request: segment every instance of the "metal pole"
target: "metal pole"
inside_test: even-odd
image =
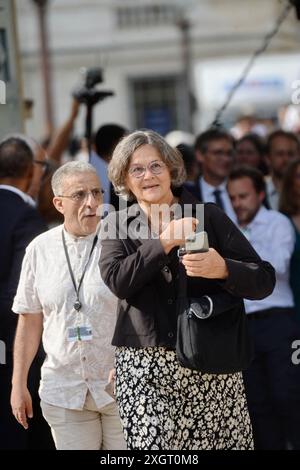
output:
[[[180,30],[181,34],[182,57],[183,69],[183,78],[184,96],[186,115],[186,130],[192,133],[193,127],[192,123],[191,88],[191,61],[190,38],[190,22],[186,19],[182,17],[178,20],[177,25]]]
[[[38,19],[39,26],[40,48],[40,57],[41,61],[42,73],[44,92],[45,112],[46,130],[46,135],[51,136],[54,127],[53,116],[52,96],[51,79],[51,68],[49,54],[49,45],[47,25],[47,14],[48,0],[33,0],[37,7]]]

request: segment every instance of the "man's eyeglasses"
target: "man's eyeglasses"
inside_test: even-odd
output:
[[[137,165],[130,167],[128,170],[129,175],[130,175],[136,178],[140,178],[144,176],[146,172],[147,168],[153,175],[158,175],[162,173],[166,167],[166,166],[163,162],[159,161],[152,161],[154,162],[150,162],[147,166]]]
[[[273,150],[273,152],[271,152],[271,156],[279,157],[282,158],[287,157],[290,159],[297,157],[297,152],[295,152],[292,150]]]
[[[87,191],[81,190],[69,195],[59,195],[58,197],[68,198],[73,200],[73,201],[77,203],[81,203],[85,202],[90,194],[92,195],[96,202],[101,202],[103,195],[106,192],[102,189],[94,189],[90,191]]]
[[[211,150],[208,149],[206,152],[208,154],[210,154],[214,156],[215,157],[219,158],[223,157],[232,158],[236,155],[235,154],[234,150],[230,150],[226,151],[221,149]]]

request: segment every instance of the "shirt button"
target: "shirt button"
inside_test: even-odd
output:
[[[168,299],[167,303],[170,305],[173,304],[173,299],[169,298],[171,299]]]
[[[82,258],[81,253],[80,255],[79,253],[78,258]]]
[[[168,332],[168,336],[169,338],[173,338],[174,335],[173,332]]]
[[[87,383],[89,379],[87,378],[84,379]]]
[[[86,356],[82,357],[82,361],[86,361],[86,357],[84,357]]]

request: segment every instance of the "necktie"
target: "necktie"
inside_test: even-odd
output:
[[[213,191],[213,194],[215,198],[215,202],[218,207],[223,210],[224,210],[224,206],[221,196],[221,190],[219,189],[217,189]]]

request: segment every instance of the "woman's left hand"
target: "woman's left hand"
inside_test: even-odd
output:
[[[208,252],[201,253],[187,254],[182,257],[182,262],[185,267],[187,275],[191,277],[200,277],[214,279],[226,279],[228,276],[228,272],[227,267],[225,261],[214,248],[209,248]]]

